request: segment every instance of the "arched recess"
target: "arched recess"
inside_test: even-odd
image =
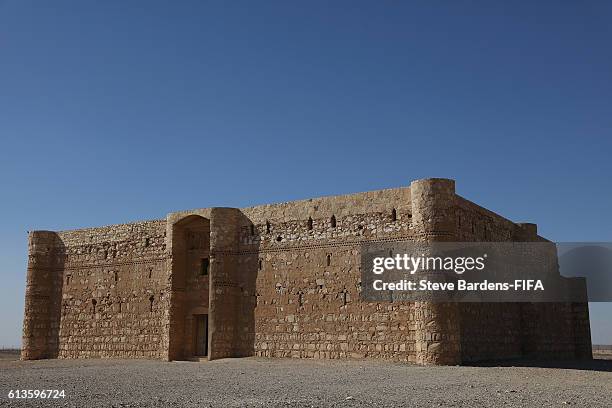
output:
[[[170,239],[171,245],[171,272],[170,276],[171,290],[170,324],[169,343],[169,360],[190,359],[196,357],[206,357],[209,340],[207,326],[202,329],[202,325],[208,325],[208,316],[204,313],[193,313],[193,311],[208,310],[210,291],[210,219],[197,214],[188,214],[171,223]],[[202,347],[201,343],[207,344]]]
[[[169,281],[172,286],[168,338],[168,360],[199,358],[205,357],[210,360],[220,358],[250,356],[254,354],[255,329],[254,325],[255,289],[258,256],[244,255],[239,252],[240,233],[254,223],[235,208],[214,207],[214,208],[171,214],[167,217],[167,244],[170,255],[169,268]],[[194,343],[194,334],[205,318],[207,326],[207,356],[199,355]],[[208,254],[209,263],[202,262]],[[207,313],[202,312],[208,306]]]

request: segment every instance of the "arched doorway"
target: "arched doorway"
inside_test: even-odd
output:
[[[210,220],[199,215],[191,214],[172,224],[171,273],[172,298],[170,322],[169,356],[171,360],[199,358],[209,356],[209,343],[208,313],[210,290]]]

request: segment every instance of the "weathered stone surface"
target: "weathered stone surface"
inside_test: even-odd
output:
[[[22,359],[103,357],[177,359],[253,356],[307,358],[379,358],[430,364],[454,364],[482,359],[528,356],[589,358],[590,338],[587,304],[436,304],[428,302],[373,303],[360,301],[360,246],[363,242],[442,241],[541,241],[534,224],[516,224],[456,195],[454,180],[428,179],[414,182],[410,187],[244,208],[212,208],[172,213],[162,220],[61,232],[37,231],[30,233],[30,242]]]

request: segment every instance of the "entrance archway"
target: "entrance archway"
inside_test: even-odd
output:
[[[191,214],[172,224],[171,239],[172,244],[171,275],[172,297],[170,319],[169,360],[188,359],[210,355],[209,344],[208,312],[210,292],[210,220],[199,215]]]

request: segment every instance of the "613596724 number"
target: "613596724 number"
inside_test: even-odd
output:
[[[28,390],[22,389],[20,390],[10,390],[8,394],[8,399],[56,399],[65,398],[65,390],[54,390],[50,389],[44,390]]]

